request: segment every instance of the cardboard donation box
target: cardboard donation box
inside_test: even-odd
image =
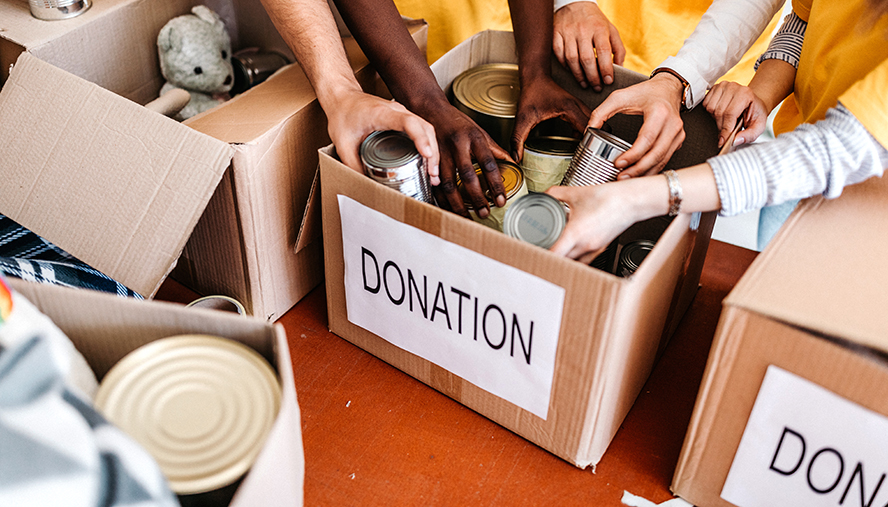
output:
[[[685,215],[645,222],[627,231],[628,235],[656,234],[657,244],[631,278],[621,278],[523,242],[439,208],[409,198],[342,165],[327,147],[321,154],[321,181],[329,325],[333,332],[485,416],[581,468],[598,462],[647,378],[664,338],[671,332],[695,292],[715,215]],[[481,32],[435,62],[432,69],[444,89],[462,71],[479,64],[517,61],[511,32]],[[673,163],[686,165],[715,153],[717,132],[705,111],[686,116],[687,141]],[[606,96],[581,90],[556,61],[555,80],[593,106]],[[632,118],[616,118],[613,123],[614,133],[632,141],[640,123]],[[645,77],[618,68],[617,83],[607,91],[639,81]]]
[[[802,202],[766,250],[762,252],[725,300],[722,315],[672,485],[674,493],[697,505],[754,507],[763,506],[884,506],[888,501],[888,355],[888,275],[884,263],[872,260],[888,247],[888,179],[876,178],[845,189],[839,199],[813,198]]]
[[[87,290],[80,290],[8,279],[9,285],[24,296],[61,329],[85,358],[100,382],[114,364],[136,348],[162,338],[185,334],[206,334],[235,340],[253,349],[266,359],[276,370],[282,388],[280,408],[271,429],[250,469],[240,482],[229,505],[237,507],[264,505],[288,506],[302,505],[305,467],[301,431],[301,424],[287,339],[282,326],[254,318],[246,318],[228,313],[203,309],[185,308],[177,304],[129,299]]]
[[[262,83],[181,124],[141,106],[155,99],[164,81],[158,62],[157,34],[169,19],[187,13],[200,2],[185,0],[104,0],[74,19],[50,22],[33,19],[26,2],[0,0],[0,62],[5,79],[0,96],[0,164],[4,178],[4,192],[0,193],[0,212],[146,297],[152,297],[163,280],[176,266],[175,278],[201,294],[223,294],[241,301],[249,313],[270,320],[278,318],[323,279],[319,217],[304,213],[318,164],[317,149],[329,143],[325,118],[309,82],[297,63],[286,66]],[[231,35],[233,50],[259,48],[293,57],[266,14],[260,0],[221,0],[206,3],[222,16]],[[376,91],[376,75],[352,38],[343,38],[350,61],[364,89]],[[412,20],[407,25],[421,49],[425,47],[426,23]]]

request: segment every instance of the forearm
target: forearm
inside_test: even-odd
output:
[[[677,70],[691,85],[691,100],[687,105],[691,108],[703,100],[707,88],[738,62],[764,30],[770,21],[783,5],[784,0],[715,0],[709,8],[692,34],[685,42],[676,55],[667,59],[661,66]]]
[[[300,65],[312,84],[322,108],[327,112],[345,94],[362,92],[347,59],[334,19],[325,0],[261,0],[275,26],[296,57]]]
[[[412,111],[422,116],[446,103],[447,99],[430,69],[424,56],[406,30],[401,17],[392,0],[336,0],[337,7],[352,34],[360,44],[363,51],[387,85],[393,97]]]
[[[519,75],[522,82],[541,77],[547,77],[551,75],[551,43],[553,36],[553,12],[551,0],[509,0],[509,4],[519,62]]]
[[[762,62],[753,78],[749,84],[750,89],[763,101],[768,112],[773,111],[793,90],[796,73],[796,68],[791,64],[781,60],[769,59]]]
[[[842,106],[829,109],[825,119],[814,124],[804,124],[770,142],[752,145],[731,154],[710,159],[722,203],[722,214],[728,216],[774,204],[821,194],[829,198],[839,197],[844,187],[882,174],[888,164],[888,151],[874,139],[862,124]]]

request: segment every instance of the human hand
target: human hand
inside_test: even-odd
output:
[[[325,110],[328,120],[328,132],[343,163],[353,169],[363,173],[363,165],[360,158],[359,149],[362,142],[372,132],[382,130],[394,130],[406,133],[413,141],[419,154],[425,159],[425,163],[432,185],[439,183],[439,164],[440,158],[437,144],[435,140],[435,131],[431,124],[410,112],[398,102],[390,101],[358,91],[340,94],[336,99],[335,106]]]
[[[548,76],[540,77],[522,82],[515,124],[511,139],[511,149],[516,160],[523,159],[524,143],[532,129],[542,121],[552,118],[559,118],[569,124],[579,132],[583,132],[592,111],[584,103],[559,86]]]
[[[762,99],[756,95],[752,89],[734,82],[721,82],[713,86],[702,102],[702,104],[715,119],[719,129],[718,147],[722,147],[736,126],[738,121],[742,117],[743,127],[737,134],[733,142],[735,146],[751,142],[764,132],[767,124],[768,110]]]
[[[611,85],[614,80],[613,64],[622,65],[625,59],[626,51],[616,28],[606,17],[595,2],[579,1],[567,5],[557,10],[554,14],[553,52],[560,63],[569,69],[579,84],[584,88],[591,85],[595,91],[601,91],[602,84]]]
[[[683,85],[678,79],[667,73],[660,73],[648,80],[611,93],[606,100],[593,111],[589,123],[590,127],[601,128],[606,120],[618,113],[642,115],[644,122],[631,149],[619,156],[614,162],[615,167],[622,170],[617,179],[623,179],[645,175],[656,174],[662,170],[674,152],[681,147],[685,137],[680,111],[683,91]]]
[[[553,186],[545,192],[566,203],[570,209],[568,221],[560,237],[550,249],[555,253],[569,257],[588,264],[599,254],[619,235],[635,222],[648,217],[643,212],[644,208],[631,192],[634,180],[628,180],[597,185],[572,187],[564,186]]]
[[[493,141],[491,137],[466,115],[444,100],[436,101],[434,106],[423,108],[420,114],[434,126],[440,155],[440,184],[435,189],[439,204],[462,216],[469,217],[468,211],[456,183],[457,174],[472,204],[473,209],[479,217],[484,218],[489,215],[489,202],[474,169],[474,162],[478,163],[496,205],[502,207],[506,204],[505,189],[496,159],[513,161],[509,154]]]

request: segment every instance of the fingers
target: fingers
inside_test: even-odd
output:
[[[611,24],[610,29],[611,36],[610,38],[613,55],[614,63],[621,66],[624,64],[626,54],[626,50],[618,31],[615,26]]]
[[[662,109],[656,109],[646,116],[644,122],[631,148],[617,158],[613,164],[620,170],[627,169],[619,174],[618,179],[622,179],[656,172],[663,167],[674,152],[680,147],[685,135],[681,118],[672,116],[668,110]]]
[[[356,171],[363,173],[363,165],[360,159],[358,151],[360,142],[342,142],[338,145],[336,145],[336,150],[343,164]]]
[[[601,92],[601,84],[609,85],[613,83],[614,76],[612,48],[610,38],[610,30],[595,32],[593,39],[597,56],[597,65],[596,74],[600,76],[600,82],[597,86],[593,83],[594,89]],[[591,61],[594,66],[596,61]],[[588,68],[585,63],[584,61],[584,67]]]
[[[583,67],[580,61],[580,47],[581,43],[575,38],[568,38],[564,44],[564,58],[569,70],[581,87],[585,89],[589,86]],[[589,42],[589,51],[592,51],[591,46]]]
[[[431,184],[436,185],[440,184],[439,170],[440,156],[434,129],[429,123],[416,116],[409,115],[404,118],[403,130],[413,141],[418,151],[425,161],[427,171],[429,175]]]

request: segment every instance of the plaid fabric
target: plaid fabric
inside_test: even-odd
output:
[[[142,296],[72,256],[4,215],[0,214],[0,273],[28,281],[55,284],[71,287],[84,288],[114,293],[120,296],[144,299]]]
[[[0,325],[0,506],[133,507],[175,507],[178,502],[156,462],[137,442],[104,419],[89,402],[90,391],[95,391],[96,380],[85,361],[65,335],[51,321],[20,294],[13,293],[14,306],[9,319]]]

